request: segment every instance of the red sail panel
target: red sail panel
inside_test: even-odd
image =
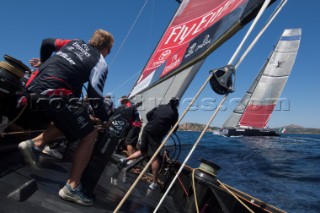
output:
[[[199,54],[210,47],[210,40],[208,40],[206,44],[204,39],[202,46],[190,47],[191,41],[198,37],[232,12],[241,6],[245,6],[249,0],[190,0],[186,1],[183,1],[176,14],[160,41],[154,52],[147,63],[140,76],[131,95],[135,94],[153,84],[169,74],[170,74],[193,59],[196,51]]]
[[[178,56],[175,60],[176,65],[171,68],[169,63],[164,69],[164,71],[160,76],[166,75],[182,62],[182,58],[189,44],[189,42],[203,32],[240,5],[248,1],[244,0],[239,1],[221,0],[214,1],[210,0],[204,0],[200,1],[196,0],[190,0],[188,4],[178,12],[162,38],[142,73],[142,77],[138,80],[141,81],[146,77],[155,69],[165,62],[170,55],[179,51],[180,52]]]
[[[257,128],[265,128],[272,113],[276,105],[275,104],[267,105],[258,105],[254,104],[256,105],[248,105],[246,109],[241,118],[240,123],[241,126],[247,126]]]

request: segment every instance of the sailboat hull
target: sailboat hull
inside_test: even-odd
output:
[[[224,129],[222,132],[222,134],[229,137],[236,136],[280,136],[280,134],[273,130],[259,129],[237,129],[231,128],[229,129]]]

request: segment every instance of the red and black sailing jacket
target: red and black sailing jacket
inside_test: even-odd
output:
[[[27,89],[29,92],[43,95],[49,97],[54,97],[65,96],[79,98],[81,94],[83,84],[88,82],[88,98],[95,100],[94,114],[103,121],[107,119],[108,115],[105,109],[103,99],[103,90],[108,72],[108,68],[104,58],[97,49],[81,40],[66,40],[50,38],[43,40],[40,52],[42,64],[39,68],[37,74],[28,82]],[[53,55],[51,54],[57,52]]]

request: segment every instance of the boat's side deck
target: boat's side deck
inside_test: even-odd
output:
[[[115,164],[111,161],[104,171],[94,192],[95,196],[95,201],[93,207],[85,207],[69,202],[62,200],[58,195],[58,191],[64,184],[69,174],[71,165],[70,161],[62,160],[58,160],[43,156],[40,158],[41,168],[37,169],[25,166],[23,159],[20,153],[17,150],[9,153],[2,153],[0,157],[0,200],[1,212],[80,212],[112,212],[121,200],[137,176],[131,173],[127,174],[126,182],[123,182],[123,172],[119,172]],[[140,181],[120,210],[122,212],[152,212],[162,195],[158,192],[148,189],[148,183]],[[29,195],[28,190],[21,191],[26,198],[21,201],[15,196],[8,198],[8,195],[24,184],[33,179],[34,179],[38,189]],[[171,199],[167,198],[160,212],[178,212]]]

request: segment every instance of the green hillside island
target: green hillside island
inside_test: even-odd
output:
[[[320,134],[320,128],[307,128],[300,126],[292,124],[288,125],[281,128],[285,128],[286,130],[285,134]],[[192,123],[187,122],[179,125],[179,131],[201,131],[204,129],[205,125],[206,124]],[[210,132],[214,132],[212,131],[217,130],[221,129],[219,127],[215,127],[209,126],[208,130],[206,131]],[[279,130],[281,127],[277,128],[271,128],[274,130]]]
[[[203,124],[194,123],[190,123],[186,122],[188,123],[183,123],[179,125],[179,129],[177,130],[182,131],[202,131],[205,127],[207,125]],[[213,127],[209,126],[207,131],[209,132],[213,132],[215,130],[219,130],[219,128],[217,127]]]

